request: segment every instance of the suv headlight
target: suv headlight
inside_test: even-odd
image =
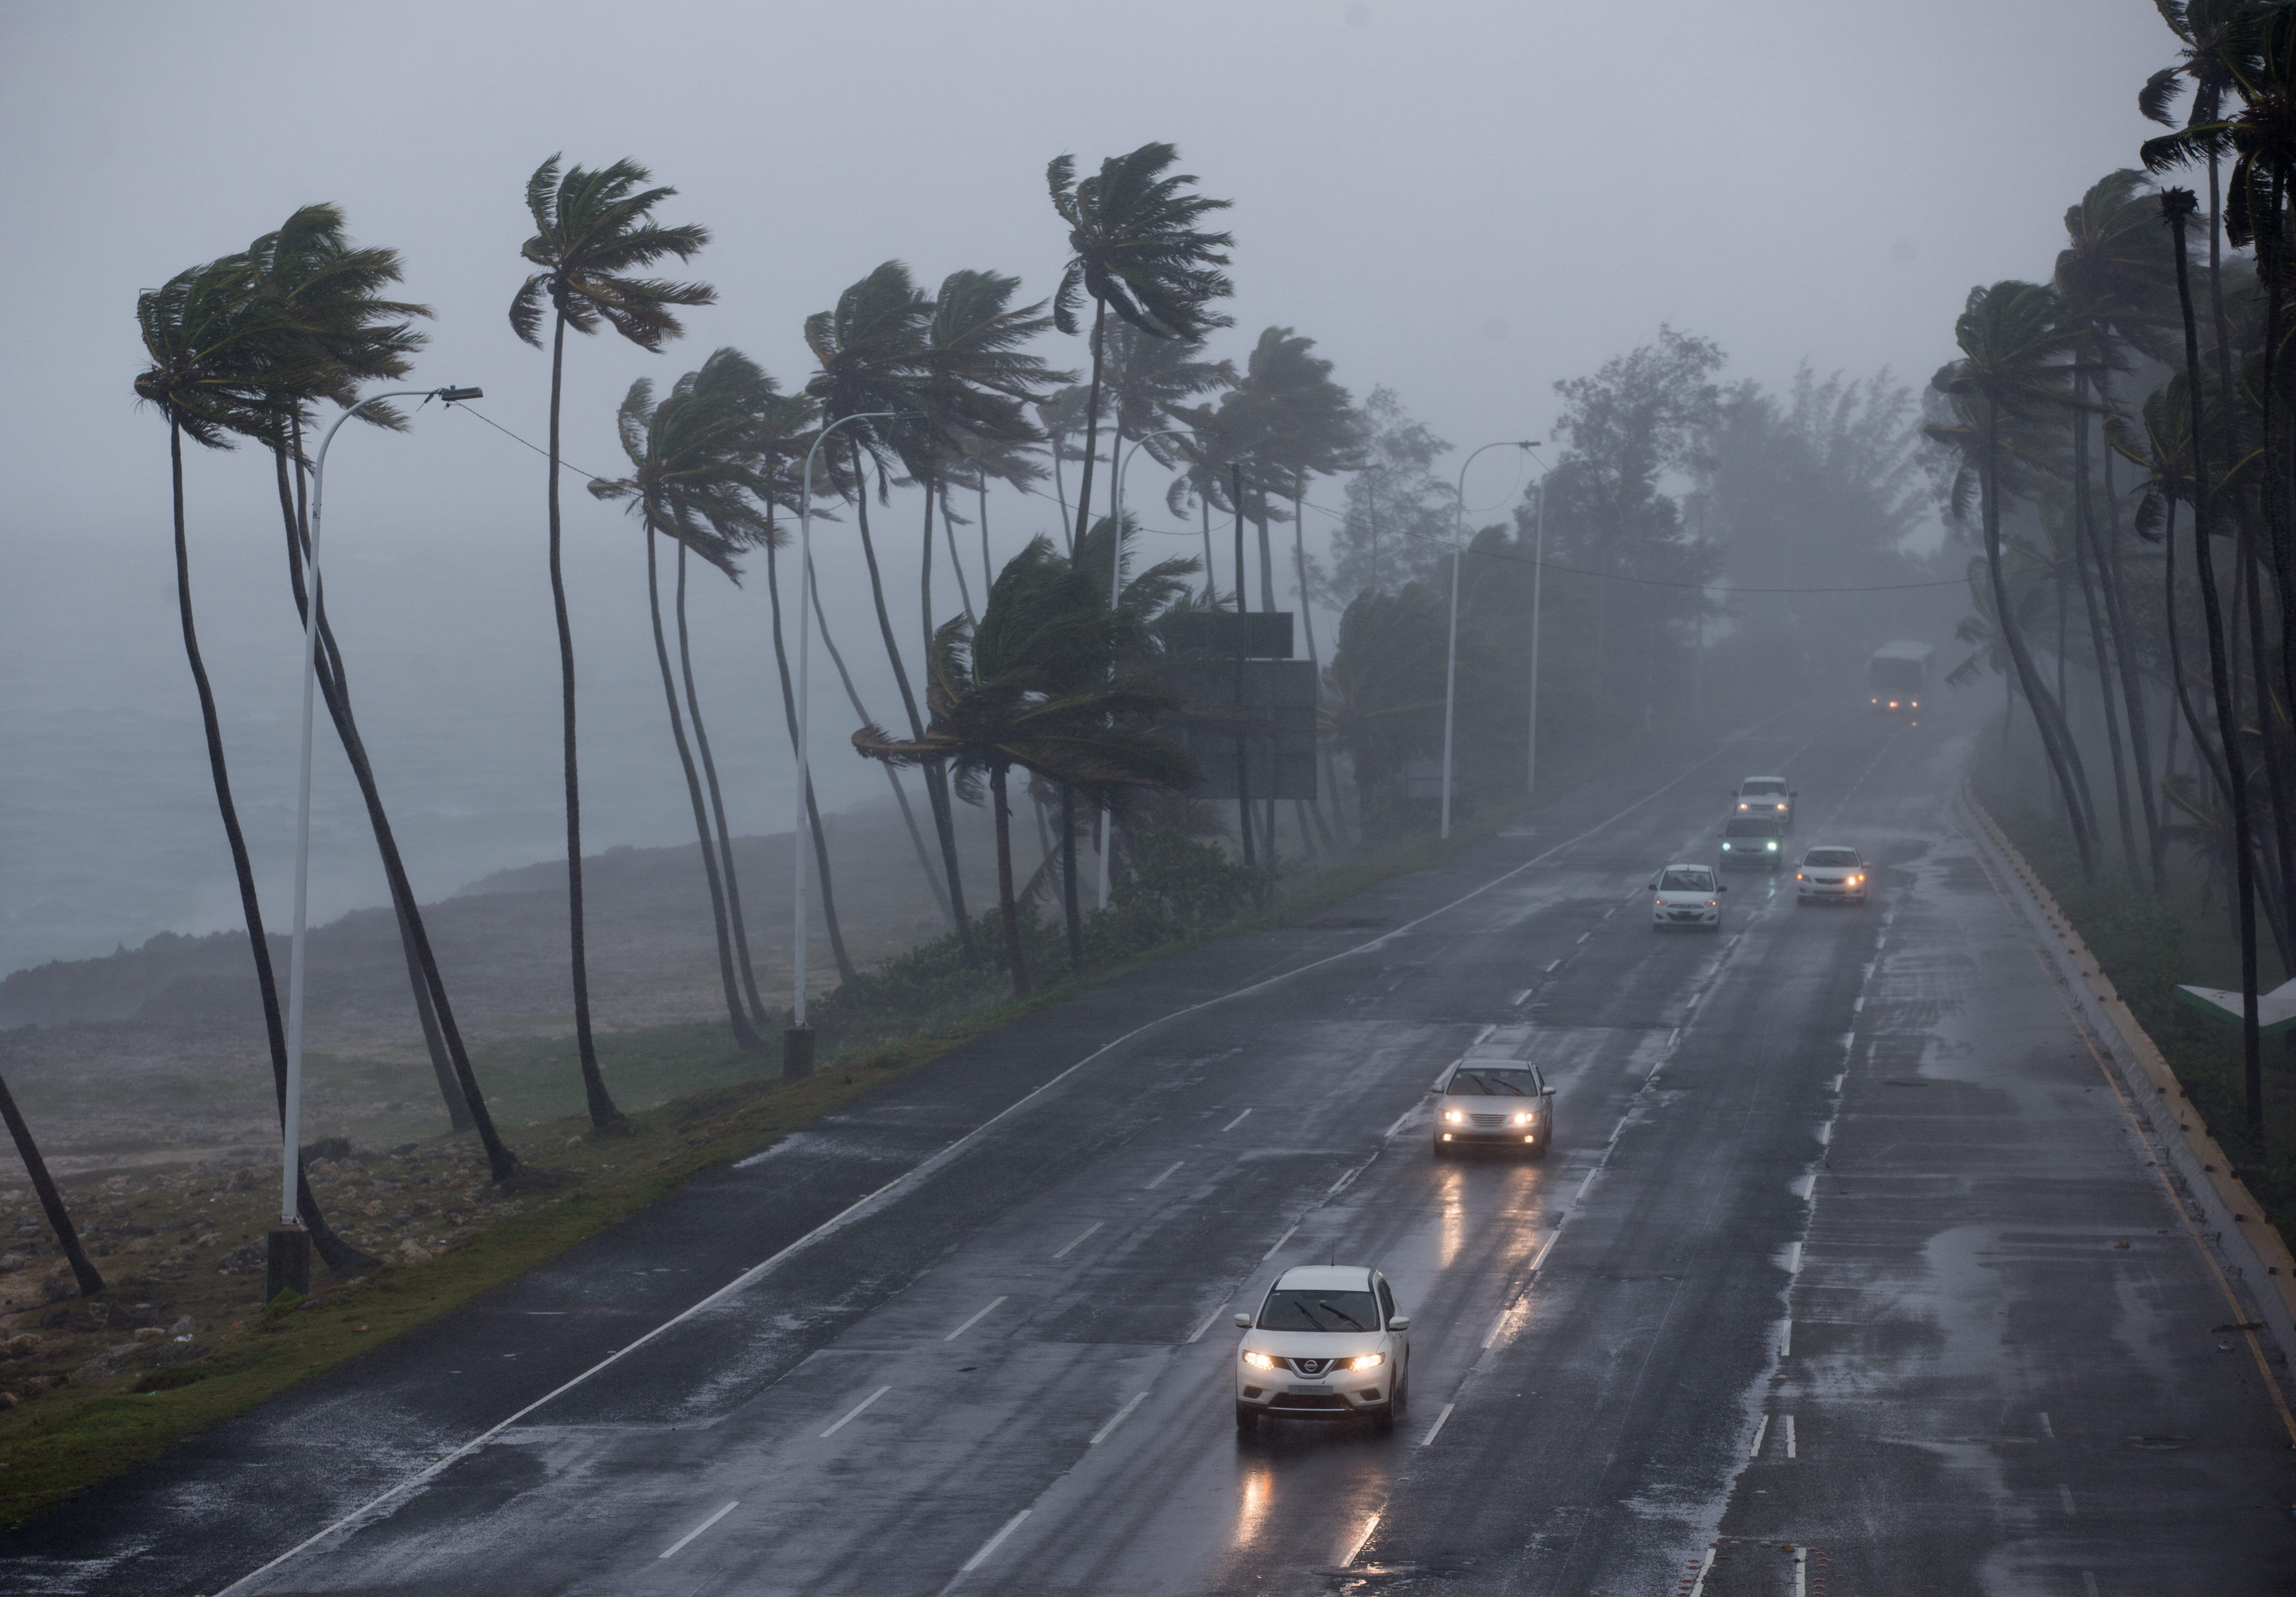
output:
[[[1463,1124],[1465,1119],[1464,1112],[1455,1109],[1447,1109],[1443,1112],[1442,1119],[1448,1124]]]
[[[1344,1367],[1350,1371],[1364,1371],[1378,1367],[1384,1362],[1384,1354],[1374,1353],[1351,1358]]]
[[[1277,1360],[1263,1353],[1250,1351],[1241,1355],[1246,1364],[1256,1369],[1272,1371],[1277,1367]]]
[[[1775,839],[1765,844],[1766,849],[1769,851],[1774,852],[1777,849],[1778,845]]]

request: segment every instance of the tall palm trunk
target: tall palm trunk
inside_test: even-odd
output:
[[[1074,551],[1073,522],[1069,511],[1064,482],[1062,432],[1049,431],[1049,439],[1057,499],[1061,514],[1061,523],[1070,555]]]
[[[977,486],[979,523],[984,587],[984,601],[994,582],[989,537],[986,476],[985,472]],[[955,557],[952,550],[952,561]]]
[[[1314,679],[1320,689],[1321,679],[1320,657],[1315,633],[1304,548],[1304,487],[1293,495],[1295,538],[1295,559],[1301,619]],[[1322,791],[1336,794],[1337,785],[1330,748],[1319,727],[1316,735],[1317,761],[1320,770]],[[1318,803],[1311,802],[1304,808],[1303,814],[1312,814],[1327,852],[1337,853],[1339,843]]]
[[[1000,763],[992,766],[990,772],[996,834],[1000,914],[1006,957],[1015,998],[1026,997],[1031,990],[1021,937],[1014,885],[1010,835],[1011,812],[1007,787],[1007,767]]]
[[[1095,299],[1095,312],[1090,342],[1091,366],[1086,423],[1086,448],[1081,470],[1078,504],[1069,550],[1072,558],[1089,529],[1093,473],[1096,459],[1098,421],[1103,377],[1103,333],[1106,311],[1106,301]]]
[[[955,531],[955,519],[952,514],[946,488],[940,490],[941,523],[951,570],[959,586],[962,606],[969,625],[977,623],[977,614],[971,598],[969,581],[964,573]]]
[[[1064,783],[1060,786],[1061,822],[1062,892],[1066,942],[1071,962],[1080,964],[1083,957],[1077,860],[1077,809],[1073,786]]]
[[[2085,880],[2093,879],[2095,865],[2090,819],[2081,802],[2086,783],[2078,779],[2078,751],[2070,747],[2060,720],[2058,703],[2035,665],[2013,613],[2003,568],[1998,480],[1998,407],[1987,400],[1984,432],[1984,462],[1980,483],[1981,517],[1985,556],[2001,634],[2009,651],[2029,707],[2032,710],[2043,746],[2066,806]]]
[[[751,1024],[761,1033],[770,1025],[757,984],[738,883],[738,875],[721,787],[698,700],[698,692],[692,663],[686,605],[688,549],[682,541],[678,544],[675,611],[684,696],[708,794],[726,897],[726,917],[734,947],[734,958]]]
[[[722,878],[701,786],[685,732],[666,643],[659,597],[657,533],[649,517],[645,530],[649,609],[659,670],[676,746],[687,787],[710,903],[723,996],[737,1046],[752,1050],[764,1046],[744,1010],[734,970]]]
[[[921,473],[924,504],[919,589],[922,646],[921,659],[930,672],[935,629],[933,614],[932,584],[934,513],[938,485],[930,473]],[[946,794],[946,765],[936,764],[925,776],[929,789],[938,778]],[[935,894],[945,917],[955,925],[956,911],[945,893]]]
[[[198,640],[190,581],[180,425],[171,416],[169,435],[175,565],[183,642],[200,704],[213,784],[232,859],[251,950],[275,1082],[275,1104],[284,1133],[288,1072],[285,1034],[273,962],[248,852],[233,795],[215,699]],[[373,1260],[337,1239],[327,1225],[299,1165],[297,1210],[324,1262],[339,1274],[373,1265]]]
[[[2157,898],[2167,893],[2165,845],[2152,757],[2150,733],[2144,688],[2129,625],[2123,565],[2120,505],[2113,477],[2114,452],[2109,446],[2102,451],[2103,482],[2107,508],[2106,530],[2099,560],[2107,617],[2114,642],[2136,786],[2141,801],[2146,839],[2146,853],[2151,891]],[[2113,404],[2109,372],[2100,379],[2100,398],[2108,414]]]
[[[2211,680],[2217,704],[2219,744],[2226,764],[2226,792],[2234,818],[2236,929],[2240,942],[2243,1002],[2243,1042],[2244,1097],[2248,1133],[2261,1150],[2264,1139],[2252,841],[2246,776],[2238,754],[2238,724],[2233,704],[2224,625],[2209,539],[2211,509],[2198,337],[2185,247],[2185,230],[2191,196],[2173,191],[2163,197],[2163,208],[2172,229],[2174,259],[2185,338],[2194,476],[2194,513],[2196,564],[2209,642]]]
[[[561,308],[555,317],[549,405],[547,467],[548,564],[561,665],[563,772],[568,868],[570,967],[579,1066],[593,1128],[602,1132],[621,1132],[627,1125],[604,1084],[594,1046],[588,988],[580,827],[575,663],[562,571],[560,462],[563,350],[567,317]]]
[[[1198,496],[1204,551],[1204,572],[1206,579],[1205,601],[1208,607],[1216,605],[1217,598],[1213,542],[1210,523],[1210,495],[1200,492]]]
[[[857,439],[850,442],[856,489],[857,522],[871,585],[874,611],[914,740],[923,741],[924,726],[891,622],[868,520],[866,469],[861,446]],[[937,761],[923,766],[925,784],[947,882],[948,909],[954,918],[962,951],[968,964],[978,964],[979,955],[965,909],[945,767]]]
[[[2173,498],[2168,500],[2164,527],[2164,611],[2171,679],[2177,704],[2192,737],[2201,767],[2220,793],[2228,792],[2230,784],[2220,753],[2211,741],[2201,714],[2191,697],[2188,677],[2183,664],[2176,593],[2176,502]]]
[[[350,709],[345,665],[324,613],[319,615],[319,652],[315,660],[320,689],[356,775],[384,864],[419,1025],[453,1132],[461,1132],[473,1124],[468,1099],[460,1084],[439,1019],[440,1000],[434,996],[416,941],[421,915],[402,868],[395,868],[398,852]],[[275,474],[286,539],[291,589],[300,624],[308,614],[304,571],[308,533],[299,465],[291,483],[288,459],[301,457],[299,424],[296,423],[289,442],[274,445]]]
[[[2078,406],[2074,412],[2074,567],[2082,598],[2092,662],[2097,678],[2099,706],[2106,731],[2117,819],[2126,869],[2132,886],[2144,881],[2143,859],[2137,847],[2119,712],[2114,701],[2114,674],[2108,653],[2112,641],[2095,589],[2102,580],[2101,572],[2092,578],[2091,556],[2102,565],[2102,551],[2096,547],[2089,478],[2090,416]],[[2085,378],[2075,372],[2075,395],[2078,402],[2086,393]]]
[[[89,1258],[29,1129],[4,1080],[0,1078],[0,1119],[4,1119],[41,1205],[66,1256],[83,1297],[93,1297],[104,1291],[106,1283]]]
[[[1232,495],[1234,509],[1234,525],[1236,622],[1236,646],[1233,687],[1233,705],[1239,729],[1234,743],[1239,837],[1243,862],[1248,869],[1258,869],[1252,809],[1249,790],[1249,743],[1242,727],[1244,706],[1245,650],[1245,567],[1244,518],[1240,465],[1232,465]]]
[[[808,772],[803,797],[811,844],[814,852],[821,913],[840,980],[850,980],[855,972],[845,947],[835,902],[833,880],[816,798]],[[783,611],[777,576],[777,546],[769,528],[766,544],[772,638],[792,759],[799,753],[799,735],[794,691],[784,637]],[[792,851],[805,845],[793,835]]]

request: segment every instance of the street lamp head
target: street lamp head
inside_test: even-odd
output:
[[[479,399],[483,397],[483,390],[478,387],[447,387],[434,391],[433,397],[448,403]]]

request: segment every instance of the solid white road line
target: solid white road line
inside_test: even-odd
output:
[[[960,1573],[969,1573],[981,1565],[996,1550],[1032,1512],[1032,1509],[1022,1509],[1004,1525],[960,1569]]]
[[[1152,1018],[1094,1050],[927,1158],[797,1239],[750,1270],[622,1346],[611,1350],[595,1363],[330,1523],[215,1594],[224,1597],[419,1487],[528,1417],[668,1332],[753,1284],[783,1262],[924,1184],[969,1148],[1090,1065],[1162,1025],[1238,999],[1252,996],[1327,965],[1369,952],[1503,885],[1543,862],[1606,829],[1678,786],[1732,749],[1735,737],[1666,782],[1584,830],[1510,868],[1453,899],[1370,940]],[[1749,733],[1794,712],[1788,709],[1746,728]]]
[[[1795,1553],[1794,1577],[1794,1597],[1807,1597],[1807,1565],[1808,1548],[1798,1547]]]
[[[819,1434],[823,1440],[833,1435],[870,1407],[892,1389],[888,1386],[882,1386],[861,1401],[834,1423]]]
[[[1274,1256],[1300,1228],[1296,1223],[1280,1237],[1263,1257],[1262,1264]]]
[[[1056,1261],[1062,1258],[1099,1230],[1103,1228],[1105,1222],[1095,1222],[1050,1257]]]
[[[661,1560],[668,1560],[739,1506],[739,1500],[727,1502],[657,1556]]]
[[[944,1337],[944,1342],[952,1341],[967,1330],[1007,1299],[1006,1296],[1000,1295]]]
[[[1422,1440],[1420,1445],[1423,1447],[1431,1445],[1456,1408],[1456,1404],[1447,1404],[1443,1408]]]
[[[1232,1131],[1244,1120],[1253,1111],[1249,1107],[1222,1128],[1222,1132]]]
[[[1791,1414],[1784,1416],[1784,1429],[1786,1457],[1790,1460],[1798,1458],[1795,1417]]]
[[[1750,1459],[1759,1457],[1765,1438],[1769,1422],[1769,1416],[1764,1415],[1759,1423],[1748,1455]]]
[[[1144,1392],[1135,1396],[1123,1405],[1108,1422],[1089,1438],[1087,1445],[1097,1445],[1111,1433],[1147,1396],[1149,1393]]]
[[[1154,1190],[1186,1163],[1185,1159],[1176,1161],[1147,1184],[1145,1190]]]
[[[1205,1336],[1213,1326],[1228,1309],[1228,1305],[1224,1304],[1210,1315],[1186,1340],[1188,1344],[1193,1344]]]
[[[1705,1581],[1714,1564],[1718,1548],[1710,1543],[1697,1568],[1695,1583],[1691,1588],[1687,1597],[1702,1597]]]

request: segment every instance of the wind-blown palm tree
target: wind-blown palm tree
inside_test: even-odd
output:
[[[1176,706],[1172,696],[1144,681],[1110,679],[1106,669],[1129,622],[1110,613],[1085,577],[1039,537],[1009,564],[990,590],[977,629],[960,616],[944,624],[936,635],[930,687],[934,719],[925,738],[903,741],[872,725],[857,729],[852,741],[864,756],[901,764],[947,761],[967,802],[980,803],[984,781],[994,806],[1004,953],[1016,998],[1030,991],[1011,860],[1009,772],[1016,767],[1071,786],[1177,790],[1198,780],[1199,771],[1185,752],[1147,729],[1152,719]]]
[[[1177,465],[1182,457],[1174,440],[1154,436],[1172,424],[1176,408],[1196,396],[1234,386],[1238,377],[1232,361],[1202,359],[1202,341],[1161,337],[1120,321],[1104,333],[1103,382],[1113,428],[1109,514],[1116,513],[1117,473],[1113,465],[1124,457],[1127,440],[1144,440],[1144,452],[1168,469]]]
[[[736,1043],[750,1050],[764,1046],[745,1004],[728,890],[732,845],[711,760],[709,792],[706,793],[684,729],[690,714],[698,739],[703,737],[684,617],[685,557],[690,550],[738,582],[737,555],[767,537],[766,515],[756,496],[770,493],[761,421],[781,396],[766,373],[738,350],[720,348],[697,370],[681,376],[657,406],[648,380],[635,382],[618,413],[619,434],[633,471],[627,478],[589,484],[597,498],[626,502],[641,521],[646,539],[648,595],[657,659],[676,747],[683,766],[710,901],[723,994]],[[687,690],[684,714],[671,670],[660,601],[656,535],[669,537],[678,547],[679,651]]]
[[[104,1291],[106,1283],[86,1254],[60,1190],[56,1188],[32,1133],[4,1080],[0,1078],[0,1120],[4,1120],[19,1156],[71,1269],[83,1297],[92,1297]]]
[[[508,317],[521,339],[540,349],[545,314],[550,318],[552,366],[547,449],[548,563],[560,653],[570,924],[570,961],[578,1056],[589,1115],[598,1131],[618,1130],[625,1124],[603,1080],[591,1026],[583,900],[575,665],[562,571],[560,461],[564,343],[567,329],[594,334],[602,323],[652,353],[683,331],[675,309],[711,304],[716,292],[708,285],[632,276],[669,256],[685,261],[705,246],[710,235],[700,226],[664,226],[650,219],[656,207],[676,192],[667,186],[647,187],[649,170],[626,159],[595,170],[562,167],[555,154],[537,169],[527,185],[526,202],[537,232],[521,249],[533,270],[514,295]]]
[[[1092,482],[1104,373],[1106,317],[1111,309],[1124,321],[1153,335],[1194,343],[1234,319],[1211,313],[1210,304],[1233,292],[1231,280],[1215,268],[1226,264],[1231,235],[1204,231],[1201,220],[1232,202],[1185,192],[1197,180],[1193,174],[1167,175],[1178,158],[1171,144],[1149,143],[1126,155],[1104,160],[1097,174],[1078,181],[1072,156],[1062,155],[1048,164],[1047,182],[1054,210],[1068,226],[1070,252],[1054,301],[1055,325],[1065,334],[1078,333],[1078,310],[1087,295],[1095,303],[1091,341],[1092,366],[1086,407],[1086,443],[1071,542],[1081,539],[1091,520]]]
[[[2095,815],[2079,753],[2062,717],[2062,707],[2034,663],[2008,593],[2002,559],[2001,514],[2021,465],[2019,433],[2077,405],[2070,384],[2081,333],[2061,322],[2055,292],[2039,284],[2008,281],[1972,290],[1955,332],[1964,357],[1940,369],[1931,383],[1957,412],[1954,423],[1928,425],[1925,435],[1959,454],[1964,482],[1974,479],[1983,543],[1999,623],[2027,704],[2033,710],[2046,755],[2070,817],[2085,877],[2094,873]],[[1956,500],[1965,502],[1965,489],[1956,484]]]

